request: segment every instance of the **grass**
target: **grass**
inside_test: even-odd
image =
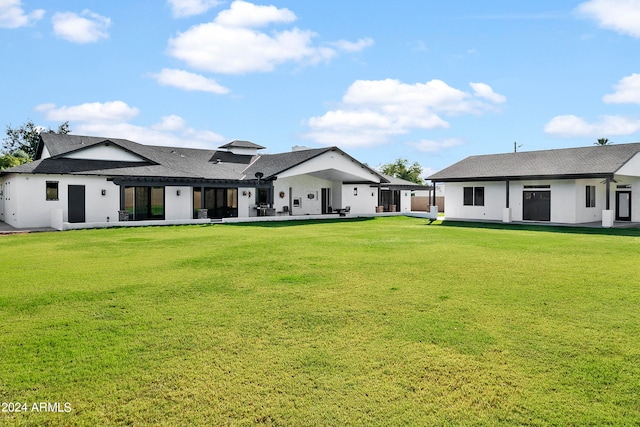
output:
[[[0,413],[0,425],[541,425],[637,425],[640,415],[640,275],[639,229],[603,231],[462,224],[428,225],[428,220],[395,217],[368,220],[90,230],[0,237],[0,401],[28,403],[27,413]],[[71,413],[45,413],[30,410],[34,402],[69,402]]]

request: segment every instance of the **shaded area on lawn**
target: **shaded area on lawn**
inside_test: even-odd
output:
[[[451,227],[477,229],[506,230],[519,231],[517,230],[575,234],[609,235],[612,236],[640,236],[640,227],[607,228],[597,227],[567,226],[555,226],[539,224],[521,224],[489,222],[453,221],[444,220],[433,224],[447,227]]]

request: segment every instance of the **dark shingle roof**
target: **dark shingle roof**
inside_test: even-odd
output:
[[[1,171],[0,174],[15,173],[67,174],[86,175],[96,175],[116,177],[169,178],[217,180],[254,180],[256,172],[261,172],[263,179],[270,179],[284,171],[331,150],[341,151],[335,147],[302,150],[277,154],[255,155],[237,154],[227,151],[146,145],[140,144],[124,139],[53,134],[41,134],[42,142],[47,149],[51,157],[39,160]],[[142,161],[115,161],[68,158],[64,155],[72,153],[79,153],[83,150],[106,143],[116,146],[139,157]],[[222,147],[230,147],[237,143],[245,143],[241,141],[235,141]],[[248,141],[252,148],[261,147]]]
[[[235,140],[231,142],[221,146],[218,148],[231,148],[236,147],[243,148],[247,148],[264,149],[265,147],[259,145],[249,141],[239,140]]]
[[[317,149],[312,149],[260,156],[245,172],[248,179],[254,179],[255,173],[259,172],[263,173],[264,179],[268,179],[285,170],[289,169],[310,159],[331,150],[331,148],[321,148]]]
[[[427,178],[434,181],[459,181],[532,178],[548,178],[568,176],[576,177],[601,176],[612,175],[631,158],[640,151],[640,142],[639,143],[621,144],[524,152],[487,155],[471,156],[444,169]]]
[[[389,175],[380,173],[388,182],[387,187],[395,189],[414,189],[416,190],[421,189],[426,189],[430,187],[424,185],[413,182],[403,179],[399,178]]]

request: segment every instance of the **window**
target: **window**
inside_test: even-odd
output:
[[[474,205],[477,206],[484,206],[484,187],[475,187],[474,190]]]
[[[586,207],[589,208],[596,207],[596,187],[591,185],[587,185],[586,188]]]
[[[58,200],[58,182],[56,181],[47,181],[46,184],[46,200]]]
[[[466,206],[484,206],[484,187],[463,187],[463,204]]]
[[[465,206],[469,206],[473,205],[473,187],[464,187],[464,198],[463,203]]]

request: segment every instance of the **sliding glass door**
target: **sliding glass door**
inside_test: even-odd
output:
[[[204,207],[207,211],[207,218],[225,218],[238,216],[238,188],[204,188],[204,196],[201,188],[194,188],[193,192],[194,210],[194,218],[197,218],[198,209]]]
[[[163,220],[165,217],[164,187],[153,187],[139,186],[137,187],[125,187],[125,208],[129,213],[129,219],[134,221],[151,220]]]

